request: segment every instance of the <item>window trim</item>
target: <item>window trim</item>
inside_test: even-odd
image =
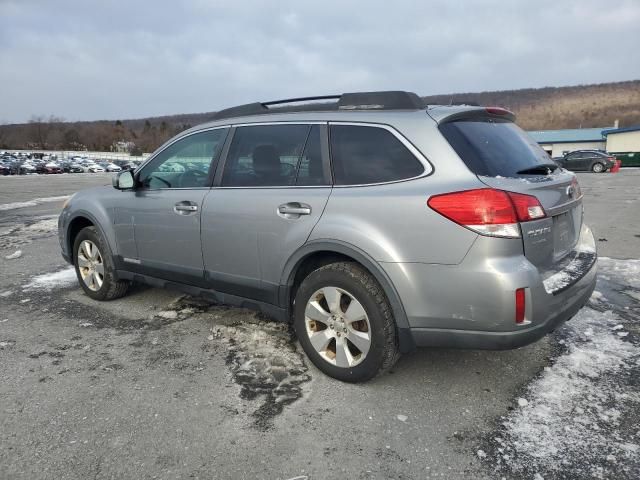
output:
[[[219,189],[283,189],[332,188],[334,185],[332,171],[330,166],[328,140],[328,130],[327,121],[272,121],[270,122],[252,122],[229,125],[230,131],[218,162],[212,188]],[[222,180],[224,171],[228,158],[228,154],[235,135],[236,129],[240,127],[259,126],[276,126],[279,125],[305,125],[307,126],[320,125],[321,147],[321,151],[323,170],[327,183],[324,185],[303,185],[259,186],[222,186]]]
[[[415,145],[396,129],[392,126],[384,123],[368,122],[338,121],[328,121],[328,140],[329,150],[331,145],[330,138],[330,127],[333,125],[362,126],[372,128],[380,128],[388,131],[398,139],[414,156],[422,165],[425,170],[419,175],[403,179],[372,183],[360,184],[353,184],[337,185],[335,182],[335,175],[333,175],[333,158],[330,151],[332,174],[332,184],[334,188],[341,188],[362,187],[384,185],[405,182],[429,176],[434,173],[434,167],[429,161]]]
[[[134,172],[134,177],[136,184],[136,190],[147,191],[174,190],[198,190],[211,188],[215,173],[219,164],[228,142],[232,128],[230,125],[225,125],[206,128],[175,137],[169,140],[138,167]],[[140,187],[139,182],[140,175],[145,168],[170,147],[176,143],[191,136],[219,129],[228,129],[223,142],[223,146],[217,156],[212,156],[206,182],[204,186],[196,187],[172,187],[150,188]]]

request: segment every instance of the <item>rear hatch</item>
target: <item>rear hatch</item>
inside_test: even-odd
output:
[[[542,148],[511,120],[510,113],[499,109],[486,109],[494,112],[485,114],[481,109],[471,110],[469,116],[457,115],[450,121],[440,121],[439,129],[466,165],[484,183],[490,187],[500,190],[535,196],[547,215],[542,219],[520,223],[525,256],[529,261],[543,270],[557,270],[578,242],[582,225],[582,197],[575,175],[559,167]]]

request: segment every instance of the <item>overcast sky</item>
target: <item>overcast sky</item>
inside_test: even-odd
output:
[[[430,1],[332,1],[229,1],[200,0],[162,1],[0,0],[0,122],[22,122],[34,115],[57,115],[69,120],[133,118],[166,114],[203,112],[252,101],[363,90],[396,89],[412,90],[422,95],[619,81],[640,78],[640,0]]]

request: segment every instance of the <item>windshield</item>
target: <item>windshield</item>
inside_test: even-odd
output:
[[[441,132],[470,170],[477,175],[488,176],[518,177],[524,175],[545,173],[545,169],[540,169],[536,172],[536,167],[548,166],[553,163],[550,157],[537,143],[515,124],[509,121],[488,119],[456,121],[442,124],[439,128]]]

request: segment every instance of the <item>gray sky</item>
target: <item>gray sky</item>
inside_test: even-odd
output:
[[[69,120],[133,118],[166,114],[210,111],[240,103],[298,96],[327,94],[358,90],[405,89],[424,95],[432,94],[593,83],[640,79],[640,0],[432,1],[301,1],[183,0],[174,2],[155,0],[128,1],[0,0],[0,122],[23,122],[35,114],[62,116]]]

